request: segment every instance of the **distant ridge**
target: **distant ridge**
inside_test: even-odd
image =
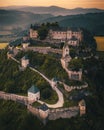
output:
[[[11,30],[12,28],[16,28],[20,27],[23,28],[29,25],[29,27],[31,23],[35,23],[34,24],[39,22],[45,19],[52,17],[52,15],[50,14],[36,14],[29,12],[20,11],[14,10],[8,10],[0,9],[0,30]]]
[[[80,8],[80,7],[72,9],[68,9],[56,6],[50,6],[46,7],[42,6],[9,6],[7,7],[1,7],[1,9],[14,10],[22,11],[29,12],[37,14],[48,14],[46,13],[51,14],[56,16],[60,15],[64,15],[62,16],[69,15],[84,14],[89,13],[97,13],[104,12],[104,10],[95,8]]]
[[[12,6],[12,9],[4,10],[3,7],[0,11],[0,30],[9,30],[20,27],[21,28],[26,28],[30,26],[30,24],[40,23],[47,22],[53,22],[58,21],[61,26],[76,27],[81,27],[85,28],[89,30],[93,33],[97,35],[104,35],[104,11],[101,11],[101,10],[96,13],[94,13],[94,11],[95,10],[97,11],[98,9],[91,9],[89,10],[93,10],[93,12],[91,13],[73,15],[69,15],[61,16],[63,15],[55,16],[51,15],[53,14],[47,14],[51,12],[49,12],[45,14],[42,14],[38,12],[38,14],[32,13],[28,11],[29,12],[17,10],[16,9],[14,10]],[[52,11],[54,7],[55,8],[54,11],[56,11],[57,10],[56,8],[58,7],[54,6],[51,6]],[[83,9],[81,8],[77,8],[73,11],[77,10],[77,12]],[[58,13],[59,12],[61,12],[60,8],[58,8]],[[51,8],[49,7],[47,7],[47,11],[48,10]],[[44,11],[44,9],[46,7],[42,7]],[[37,7],[37,11],[39,8],[40,7]],[[63,10],[65,10],[64,7]],[[26,6],[25,9],[27,8]],[[24,9],[23,7],[22,9]]]
[[[94,35],[103,35],[104,37],[104,12],[100,13],[94,13],[80,14],[76,15],[60,16],[52,17],[44,20],[43,22],[53,22],[55,21],[60,22],[58,23],[62,26],[69,27],[76,27],[85,28],[92,32]]]

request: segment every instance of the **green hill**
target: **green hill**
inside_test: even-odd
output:
[[[47,18],[52,17],[52,15],[48,14],[41,14],[43,15],[39,14],[35,14],[27,12],[12,10],[0,10],[0,29],[4,30],[8,29],[12,29],[14,27],[16,28],[19,27],[25,28],[24,27],[31,24],[32,23],[38,23],[38,22]]]
[[[14,28],[18,28],[19,27],[24,28],[28,26],[32,23],[35,24],[33,23],[48,22],[53,22],[58,21],[61,26],[76,27],[80,27],[85,28],[91,31],[93,34],[98,35],[104,35],[104,12],[83,14],[74,15],[60,16],[62,15],[58,16],[55,16],[57,17],[50,15],[52,14],[36,14],[28,12],[12,10],[5,10],[1,9],[0,12],[0,29],[3,30],[9,30]],[[53,9],[53,7],[50,8]]]
[[[86,79],[89,84],[89,90],[91,91],[91,95],[90,95],[86,98],[85,98],[87,106],[87,108],[86,115],[79,117],[81,116],[74,117],[70,119],[60,119],[52,121],[48,121],[47,125],[43,125],[35,116],[31,115],[24,106],[14,102],[10,101],[6,101],[0,100],[0,130],[35,130],[33,129],[40,130],[103,130],[104,128],[104,78],[104,53],[98,53],[99,59],[91,58],[93,59],[88,59],[83,61],[84,66],[84,70],[87,70],[87,73],[83,75],[85,75]],[[31,73],[27,70],[23,72],[18,72],[18,66],[15,62],[6,59],[6,52],[7,51],[4,50],[0,51],[0,73],[0,90],[4,90],[10,92],[19,92],[26,90],[26,89],[32,82],[34,79],[34,84],[38,78],[39,79],[41,80],[38,83],[42,82],[41,77],[31,72]],[[52,68],[48,69],[49,65],[46,60],[47,70],[53,73]],[[41,87],[42,89],[47,88],[47,86],[45,85]],[[52,67],[54,62],[51,61],[51,65]],[[58,64],[56,68],[58,69],[60,69],[59,68]],[[39,62],[35,62],[33,63],[37,63]],[[36,58],[39,59],[41,58]]]
[[[62,16],[52,17],[48,19],[45,20],[45,22],[51,22],[55,21],[60,22],[58,23],[62,26],[73,27],[78,27],[85,28],[91,31],[93,34],[98,35],[104,35],[104,13],[90,13],[88,14],[73,15],[69,16]]]

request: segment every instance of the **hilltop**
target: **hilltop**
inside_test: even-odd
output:
[[[58,23],[62,26],[73,27],[78,27],[85,28],[92,32],[93,34],[98,35],[104,35],[104,28],[103,30],[104,26],[104,14],[103,12],[101,13],[90,13],[86,14],[72,15],[62,16],[52,17],[45,20],[44,22],[51,22],[55,21],[60,22]]]
[[[0,8],[2,9],[15,10],[15,9],[19,11],[32,12],[30,13],[41,14],[48,14],[49,13],[56,16],[61,15],[65,16],[66,15],[70,15],[83,14],[90,13],[94,13],[98,12],[96,13],[104,12],[104,10],[95,8],[80,8],[68,9],[56,6],[52,5],[54,6],[47,6],[49,7],[41,6],[11,6]]]
[[[26,26],[32,24],[30,23],[35,23],[50,17],[52,17],[52,15],[50,14],[35,14],[28,12],[19,11],[13,10],[7,10],[1,9],[0,12],[0,29],[4,30],[8,29],[6,30],[10,29],[20,27],[24,28]]]

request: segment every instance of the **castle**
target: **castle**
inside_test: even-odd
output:
[[[33,27],[31,25],[30,30],[30,38],[33,39],[37,39],[38,37],[38,29],[41,27],[37,25]]]
[[[30,102],[34,102],[40,99],[40,92],[38,88],[35,86],[33,84],[31,88],[29,88],[28,93],[28,99]]]
[[[67,74],[68,72],[69,79],[73,80],[77,80],[81,81],[82,79],[82,69],[81,69],[78,71],[72,70],[68,68],[69,62],[70,62],[72,58],[70,56],[70,51],[68,43],[65,43],[65,44],[63,48],[63,52],[61,60],[62,67],[66,70]]]
[[[68,42],[70,40],[74,40],[71,38],[74,38],[78,40],[79,41],[83,40],[82,39],[82,31],[80,29],[76,28],[59,28],[55,29],[50,29],[49,31],[49,35],[51,40],[60,40],[61,42],[65,42],[67,38]]]
[[[82,30],[78,28],[65,28],[59,27],[57,28],[51,28],[49,29],[47,39],[54,40],[56,40],[60,42],[65,42],[67,38],[67,40],[69,45],[76,46],[78,46],[80,41],[82,41],[82,36],[83,38],[82,31]],[[38,37],[38,29],[41,27],[37,26],[33,26],[35,27],[31,27],[30,30],[30,38],[33,39],[37,39]]]

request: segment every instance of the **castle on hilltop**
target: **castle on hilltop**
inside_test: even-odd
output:
[[[53,40],[53,39],[56,40],[60,40],[61,42],[65,42],[67,38],[68,42],[69,40],[76,41],[74,40],[81,41],[82,39],[82,31],[78,28],[60,28],[54,29],[55,28],[51,29],[50,28],[49,33],[50,39]]]
[[[47,39],[54,40],[56,40],[60,42],[65,42],[67,38],[67,40],[69,45],[76,46],[78,46],[80,42],[81,40],[82,42],[82,36],[83,38],[82,31],[82,30],[78,28],[67,28],[63,27],[65,28],[61,27],[57,27],[55,28],[51,28],[49,29]],[[38,30],[40,27],[41,26],[37,25],[30,28],[30,38],[33,39],[37,39],[38,37]]]

